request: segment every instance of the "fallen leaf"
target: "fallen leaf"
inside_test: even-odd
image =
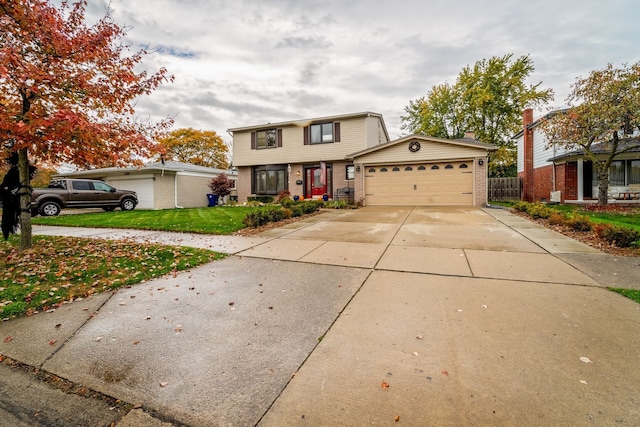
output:
[[[423,338],[423,336],[421,335],[417,335],[416,338],[420,340],[424,339]]]
[[[418,352],[414,352],[412,353],[414,356],[418,356]]]
[[[4,343],[8,343],[8,342],[12,341],[13,337],[12,336],[8,336],[4,338]]]
[[[141,342],[137,340],[133,342],[133,345],[137,345]]]
[[[268,308],[269,310],[273,310],[273,306],[269,306]]]
[[[447,378],[449,375],[448,371],[442,371],[442,375],[446,376]]]
[[[150,320],[151,318],[151,316],[147,316],[143,319],[146,320]]]
[[[49,342],[49,345],[54,345],[57,341],[55,339],[51,339]]]
[[[160,382],[160,387],[166,387],[169,383],[167,382]]]
[[[401,416],[397,415],[394,417],[394,421],[396,422],[399,422],[400,421],[400,417]]]
[[[386,381],[382,381],[381,386],[382,389],[387,390],[390,386]]]
[[[55,328],[58,329],[63,325],[60,323],[58,324],[57,325],[56,323]]]
[[[580,357],[580,360],[583,362],[588,364],[589,363],[594,363],[587,357]]]
[[[587,383],[588,382],[584,380],[580,380],[580,384],[581,383],[586,385]]]
[[[227,305],[232,306],[236,303],[232,301],[232,302],[227,303],[229,304]]]

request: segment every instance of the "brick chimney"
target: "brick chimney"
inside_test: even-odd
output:
[[[530,202],[534,202],[534,191],[533,168],[533,130],[528,128],[533,122],[533,109],[529,108],[524,110],[523,115],[524,161],[523,189],[524,193],[523,200]]]

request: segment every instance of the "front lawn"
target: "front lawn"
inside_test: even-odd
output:
[[[0,240],[0,319],[56,308],[60,304],[97,293],[130,285],[171,273],[191,268],[225,256],[218,253],[202,249],[135,243],[128,241],[111,241],[99,239],[83,239],[66,237],[34,236],[32,250],[18,251],[20,236],[12,235],[8,241]]]
[[[216,207],[181,209],[120,211],[65,215],[61,215],[54,217],[34,217],[31,223],[41,225],[51,225],[85,227],[120,228],[138,229],[223,235],[232,233],[245,227],[243,220],[248,213],[258,210],[274,209],[275,207],[216,206]]]

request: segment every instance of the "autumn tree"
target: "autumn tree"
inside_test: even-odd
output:
[[[552,89],[539,89],[541,83],[529,86],[526,82],[535,69],[533,63],[529,56],[522,56],[514,60],[513,54],[502,56],[477,61],[473,67],[467,66],[461,71],[453,85],[446,83],[433,86],[426,96],[411,101],[404,109],[406,114],[402,116],[402,129],[412,133],[451,139],[458,139],[463,137],[466,131],[473,132],[477,140],[499,146],[499,150],[491,155],[489,167],[492,176],[516,175],[516,149],[514,141],[510,138],[522,127],[522,111],[527,107],[539,106],[553,99]]]
[[[569,107],[563,113],[552,115],[550,119],[543,124],[543,128],[550,144],[563,147],[569,151],[582,150],[586,159],[591,161],[598,180],[598,204],[607,205],[609,182],[609,169],[616,157],[626,152],[640,148],[640,61],[632,65],[625,64],[620,68],[615,68],[609,63],[605,68],[592,71],[587,78],[577,78],[566,100]]]
[[[113,22],[109,12],[93,26],[87,26],[85,19],[86,1],[80,1],[71,5],[64,1],[58,8],[42,0],[0,0],[0,136],[7,151],[19,152],[21,220],[21,248],[31,247],[31,218],[29,212],[31,193],[28,172],[29,158],[54,165],[65,162],[83,167],[96,166],[113,166],[136,163],[155,154],[160,133],[170,125],[170,119],[154,124],[135,118],[134,101],[140,96],[149,94],[161,83],[172,79],[164,68],[153,74],[138,70],[146,51],[131,52],[123,41],[127,31]]]
[[[223,197],[229,195],[231,191],[235,184],[233,180],[229,179],[224,173],[222,173],[212,179],[209,184],[212,194],[218,195],[219,197]]]
[[[229,147],[215,131],[203,131],[190,128],[181,128],[171,132],[164,138],[160,140],[161,145],[166,149],[165,159],[172,160],[204,166],[222,169],[227,169],[229,166]]]

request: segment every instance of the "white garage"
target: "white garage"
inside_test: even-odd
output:
[[[138,197],[138,209],[155,209],[154,184],[154,180],[152,175],[148,176],[138,176],[116,177],[107,177],[106,180],[109,184],[119,189],[123,189],[135,191]]]
[[[485,144],[470,138],[450,140],[413,135],[356,153],[351,156],[356,169],[356,199],[365,205],[471,206],[480,206],[486,204],[488,153],[497,149],[493,145]]]

